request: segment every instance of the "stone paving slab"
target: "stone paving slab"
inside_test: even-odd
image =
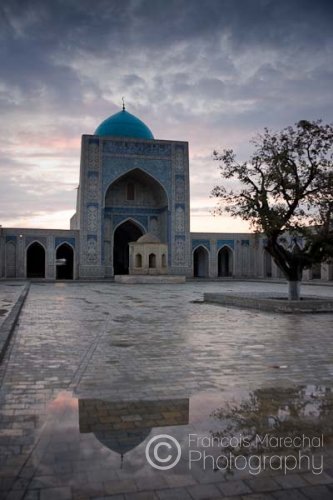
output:
[[[153,470],[144,460],[144,451],[147,440],[161,432],[172,435],[182,443],[189,431],[204,434],[213,429],[213,420],[207,417],[214,410],[234,398],[238,400],[251,391],[262,391],[274,387],[280,390],[301,384],[316,394],[317,387],[325,395],[325,388],[331,388],[333,375],[332,352],[332,314],[306,316],[270,314],[258,311],[239,310],[202,303],[203,292],[218,292],[222,287],[237,292],[281,292],[287,289],[284,285],[245,283],[190,283],[182,285],[151,285],[126,287],[110,283],[34,283],[31,287],[8,351],[0,367],[0,498],[41,499],[143,498],[204,498],[288,498],[322,498],[333,492],[333,450],[329,443],[325,449],[325,472],[318,481],[306,469],[281,477],[281,471],[262,473],[259,482],[244,472],[229,478],[218,472],[201,470],[199,466],[190,471],[184,457],[175,469],[167,472]],[[148,435],[138,424],[139,436],[135,432],[136,424],[146,418],[152,427]],[[316,294],[326,296],[333,289],[317,287]],[[108,434],[106,425],[111,421],[116,434]],[[329,400],[323,400],[325,411],[331,411]],[[121,468],[121,449],[126,450]],[[186,416],[188,423],[180,424]],[[143,439],[136,447],[137,438]]]
[[[15,282],[17,281],[10,282],[0,281],[0,327],[3,322],[9,314],[13,306],[17,300],[26,283],[23,282]]]
[[[6,311],[3,321],[0,324],[0,362],[4,356],[19,317],[19,315],[24,303],[30,287],[30,283],[26,283],[22,286],[18,286],[18,291],[11,291],[8,286],[1,289],[1,298],[2,304],[6,304],[7,308],[2,310]]]

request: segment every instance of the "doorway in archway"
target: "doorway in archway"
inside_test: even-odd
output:
[[[38,242],[34,242],[28,247],[27,252],[27,278],[45,278],[45,250],[43,246]]]
[[[200,246],[201,247],[196,248],[193,254],[193,271],[194,277],[208,277],[209,273],[208,272],[208,252],[204,247]]]
[[[233,257],[232,250],[226,246],[225,246],[219,250],[218,255],[218,276],[221,277],[230,277],[232,276],[233,264]]]
[[[114,233],[113,261],[114,269],[114,274],[128,274],[129,270],[129,243],[132,242],[137,241],[138,238],[143,235],[143,231],[133,221],[127,221],[122,224],[118,226]]]
[[[72,248],[68,243],[63,243],[57,248],[56,255],[56,279],[73,279],[73,275],[74,253]]]

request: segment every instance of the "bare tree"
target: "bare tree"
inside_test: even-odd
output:
[[[233,150],[227,149],[222,152],[214,151],[214,159],[220,162],[220,171],[222,178],[227,180],[225,185],[215,186],[211,194],[219,200],[215,213],[221,214],[225,212],[248,221],[256,232],[264,233],[266,237],[266,249],[289,282],[289,299],[296,300],[300,298],[300,286],[303,270],[317,264],[333,258],[333,125],[323,124],[321,120],[311,122],[302,120],[293,127],[288,127],[274,134],[267,129],[252,141],[254,151],[249,161],[238,163]],[[236,188],[227,188],[228,180],[232,180]]]

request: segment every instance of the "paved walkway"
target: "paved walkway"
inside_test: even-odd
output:
[[[307,467],[286,475],[280,471],[265,470],[256,477],[247,470],[227,476],[219,470],[204,470],[200,461],[189,471],[188,433],[210,436],[224,428],[215,413],[233,400],[238,404],[254,399],[271,412],[271,401],[276,400],[279,411],[297,400],[300,421],[310,410],[326,416],[323,422],[332,421],[333,331],[333,314],[307,315],[283,315],[227,308],[201,303],[204,291],[220,291],[223,287],[229,291],[284,291],[286,286],[277,284],[192,282],[184,285],[118,285],[111,283],[80,283],[32,284],[9,350],[0,368],[1,391],[0,434],[0,490],[7,499],[88,499],[92,498],[137,499],[158,499],[245,498],[254,500],[280,498],[333,498],[333,457],[331,447],[327,440],[332,430],[324,425],[326,448],[317,450],[325,454],[325,472],[316,476]],[[161,433],[169,434],[181,442],[182,458],[175,467],[166,471],[156,470],[147,463],[144,450],[149,439]],[[305,286],[304,294],[333,297],[333,288]]]
[[[24,286],[23,282],[16,282],[0,282],[0,327],[3,322],[8,315],[13,305],[16,301],[18,297]]]

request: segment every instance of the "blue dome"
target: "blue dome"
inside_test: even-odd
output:
[[[94,135],[103,136],[103,137],[108,136],[124,137],[146,139],[154,139],[152,132],[141,120],[125,110],[122,110],[103,121],[96,130]]]

